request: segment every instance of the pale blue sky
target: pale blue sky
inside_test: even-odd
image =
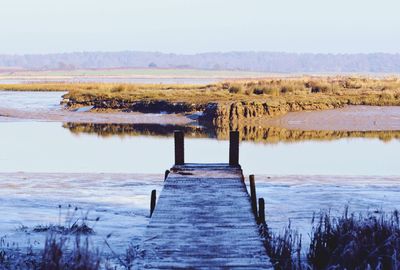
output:
[[[281,0],[277,1],[259,0],[134,0],[0,0],[0,53],[43,53],[81,51],[112,51],[129,50],[192,53],[214,51],[262,51],[354,53],[383,52],[400,53],[400,0]]]

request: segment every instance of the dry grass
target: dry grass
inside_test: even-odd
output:
[[[303,252],[301,245],[301,237],[293,230],[289,226],[282,235],[270,233],[266,225],[262,224],[260,228],[261,233],[265,240],[265,244],[267,252],[270,257],[275,269],[366,269],[391,269],[395,270],[400,268],[400,232],[399,213],[396,211],[389,215],[373,213],[369,213],[365,216],[361,215],[348,214],[347,206],[343,215],[339,217],[334,217],[329,213],[324,212],[319,215],[316,221],[312,220],[314,225],[310,235],[311,239],[309,248]]]
[[[22,84],[0,85],[0,89],[19,91],[68,91],[66,97],[79,102],[94,100],[111,100],[128,102],[139,101],[157,101],[180,102],[202,104],[213,102],[246,101],[263,101],[276,103],[299,102],[310,102],[340,103],[357,105],[361,104],[368,105],[400,105],[400,78],[396,77],[380,78],[354,77],[339,77],[319,77],[277,78],[216,83],[207,85],[193,85],[135,84],[93,83],[44,83]]]

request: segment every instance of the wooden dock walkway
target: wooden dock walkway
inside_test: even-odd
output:
[[[258,231],[258,227],[252,210],[251,201],[244,182],[241,168],[238,164],[238,139],[237,145],[230,148],[231,158],[229,164],[185,164],[183,156],[183,136],[175,141],[176,164],[167,177],[146,232],[142,248],[144,254],[139,268],[148,269],[273,269],[270,263]]]

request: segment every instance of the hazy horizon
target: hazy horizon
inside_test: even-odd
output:
[[[369,53],[400,53],[400,18],[397,13],[400,8],[400,2],[393,0],[383,0],[378,2],[373,0],[331,1],[306,0],[302,1],[286,0],[275,2],[260,0],[245,1],[233,0],[192,0],[155,0],[143,1],[121,0],[112,1],[102,0],[62,0],[58,1],[46,0],[5,0],[0,11],[0,54],[44,54],[53,53],[138,51],[183,54],[195,54],[209,52],[249,52],[325,53],[340,54]]]
[[[396,52],[390,53],[375,51],[377,52],[355,53],[339,53],[329,52],[325,53],[307,52],[302,52],[280,51],[257,51],[253,50],[241,51],[236,50],[230,51],[208,51],[189,53],[167,52],[159,51],[125,50],[108,50],[110,51],[101,50],[95,51],[83,50],[81,51],[65,51],[45,53],[0,53],[0,55],[14,56],[35,55],[51,55],[74,54],[78,54],[83,53],[81,54],[89,53],[87,54],[96,53],[121,53],[126,52],[141,53],[162,54],[166,55],[170,54],[172,55],[191,56],[209,54],[218,54],[241,53],[269,53],[274,54],[309,55],[361,55],[387,54],[390,55],[400,55],[400,52]]]

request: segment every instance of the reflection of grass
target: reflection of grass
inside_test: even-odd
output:
[[[90,123],[64,123],[63,127],[68,129],[75,134],[85,133],[94,134],[104,137],[115,136],[119,136],[123,137],[128,136],[172,136],[174,130],[181,130],[185,132],[185,136],[192,138],[216,138],[220,140],[229,140],[229,135],[230,127],[217,127],[211,126],[207,127],[191,126],[164,125],[152,124],[112,124]],[[400,139],[400,131],[316,131],[290,130],[282,128],[245,125],[234,127],[240,132],[241,140],[272,144],[282,142],[286,143],[303,141],[316,140],[320,141],[335,140],[345,138],[369,138],[378,139],[386,142],[395,139]]]
[[[400,78],[392,78],[378,79],[359,77],[301,77],[297,78],[285,79],[278,78],[274,79],[254,80],[218,83],[207,85],[191,85],[135,84],[91,83],[51,83],[0,85],[0,89],[26,91],[70,91],[65,97],[76,103],[87,104],[96,100],[106,100],[118,103],[141,101],[160,101],[205,104],[211,102],[237,102],[256,101],[265,102],[272,107],[278,107],[285,111],[305,110],[311,104],[324,104],[336,107],[344,104],[363,105],[400,105]]]
[[[194,126],[165,125],[155,124],[114,124],[92,123],[64,123],[63,127],[68,129],[74,134],[86,133],[93,134],[103,137],[118,136],[122,137],[131,136],[153,136],[168,137],[173,136],[173,132],[176,130],[183,130],[188,137],[204,138],[212,136],[206,133],[206,132],[202,127]]]
[[[344,213],[341,217],[334,217],[327,213],[321,213],[314,224],[311,234],[311,243],[305,254],[301,254],[301,240],[299,235],[289,227],[285,230],[283,235],[271,234],[265,225],[261,225],[261,233],[265,238],[265,244],[267,252],[275,266],[275,269],[398,269],[400,262],[400,232],[399,213],[396,211],[390,215],[369,213],[367,216],[348,214],[347,207]]]

